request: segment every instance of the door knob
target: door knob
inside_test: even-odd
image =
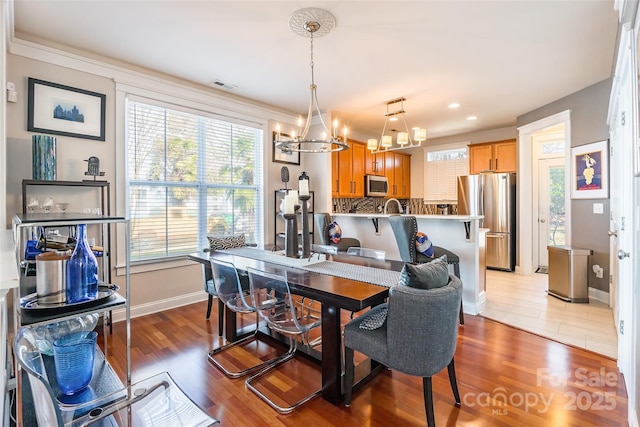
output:
[[[545,223],[547,221],[544,219],[540,219],[541,224],[542,223]]]
[[[610,231],[612,230],[608,231],[608,235],[609,237],[613,236],[617,237],[617,231]]]
[[[626,258],[630,257],[630,253],[628,252],[623,251],[625,250],[620,249],[617,254],[619,259],[622,260],[625,258]]]

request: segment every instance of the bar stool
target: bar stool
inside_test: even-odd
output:
[[[349,237],[341,237],[338,243],[331,241],[329,234],[329,227],[331,223],[331,216],[327,213],[314,213],[314,221],[319,232],[320,242],[321,245],[328,245],[337,247],[338,252],[346,252],[349,247],[358,247],[362,245],[358,239]]]
[[[434,258],[430,258],[420,253],[416,250],[415,241],[418,230],[417,221],[415,216],[392,216],[388,218],[394,233],[402,261],[413,263],[425,263],[430,261],[443,255],[447,255],[447,263],[452,266],[454,275],[460,279],[459,259],[458,255],[444,248],[437,246],[433,246],[434,250]],[[461,301],[459,317],[459,323],[464,326],[464,315]]]

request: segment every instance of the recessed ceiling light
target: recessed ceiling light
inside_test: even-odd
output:
[[[396,121],[399,119],[396,117],[391,117],[390,116],[389,121]]]
[[[456,102],[454,102],[450,104],[449,103],[448,108],[453,109],[460,107],[460,104]]]
[[[473,120],[476,120],[477,118],[477,116],[469,116],[465,119],[471,121]]]

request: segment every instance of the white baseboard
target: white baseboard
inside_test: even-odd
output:
[[[139,317],[150,314],[187,305],[206,300],[208,298],[207,294],[201,291],[200,291],[189,294],[181,295],[177,297],[156,301],[149,303],[133,306],[131,308],[130,314],[131,318]],[[113,310],[112,317],[114,322],[124,321],[126,316],[125,309]]]
[[[608,305],[610,304],[610,298],[609,293],[601,290],[590,287],[588,289],[588,293],[589,299],[593,299],[599,301]]]

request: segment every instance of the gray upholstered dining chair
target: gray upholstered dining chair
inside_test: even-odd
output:
[[[417,220],[415,216],[390,216],[389,221],[392,229],[398,246],[400,256],[402,261],[412,263],[424,263],[429,262],[446,254],[448,264],[453,267],[453,274],[460,279],[459,259],[458,255],[444,248],[434,245],[434,257],[430,258],[418,252],[415,243],[418,230]],[[459,316],[459,321],[460,325],[464,325],[464,314],[461,302]]]
[[[281,360],[285,356],[280,356],[237,370],[232,370],[225,361],[224,357],[218,356],[222,353],[235,346],[244,346],[258,339],[259,317],[250,294],[249,279],[248,275],[240,275],[233,263],[216,259],[210,259],[212,277],[218,298],[235,313],[250,314],[255,314],[255,332],[237,341],[230,342],[209,352],[208,360],[230,378],[238,378],[255,372]],[[257,360],[261,360],[260,356],[256,356]]]
[[[458,330],[458,308],[460,304],[462,292],[462,282],[456,277],[449,274],[449,283],[443,287],[431,289],[419,289],[407,286],[397,285],[390,288],[388,302],[375,307],[363,315],[347,323],[344,329],[345,361],[345,405],[350,406],[354,379],[354,350],[390,368],[410,375],[423,377],[424,401],[428,426],[435,426],[431,377],[447,366],[450,381],[456,404],[461,404],[455,375],[454,354],[456,349]],[[381,320],[387,310],[386,320]]]
[[[339,242],[335,243],[330,239],[329,228],[332,222],[331,217],[328,213],[314,213],[314,222],[319,233],[320,243],[322,245],[336,246],[338,248],[338,252],[346,252],[349,247],[357,247],[362,245],[359,240],[355,238],[341,236]]]

